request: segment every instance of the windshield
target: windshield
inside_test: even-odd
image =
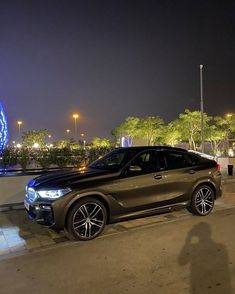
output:
[[[105,170],[118,171],[128,162],[131,157],[131,153],[126,151],[127,150],[114,150],[103,157],[95,161],[88,166],[91,168],[100,169]]]

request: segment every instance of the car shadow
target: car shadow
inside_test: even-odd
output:
[[[186,240],[178,258],[178,263],[182,266],[189,264],[190,272],[190,279],[191,283],[190,293],[206,294],[211,293],[215,294],[220,293],[232,294],[231,281],[230,277],[228,253],[225,246],[212,240],[211,235],[211,229],[208,223],[202,222],[193,227],[189,232],[186,238]]]

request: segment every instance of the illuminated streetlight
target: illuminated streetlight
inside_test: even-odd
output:
[[[227,119],[231,118],[233,114],[231,113],[227,113],[226,116],[226,118],[229,118]]]
[[[79,117],[79,115],[77,114],[73,114],[74,122],[74,135],[76,142],[77,140],[77,120]]]
[[[19,140],[21,137],[21,129],[22,121],[17,121],[19,133]]]
[[[50,134],[48,134],[48,144],[51,145],[51,139],[52,135]]]
[[[84,150],[86,145],[86,140],[84,140],[84,138],[85,134],[83,133],[81,133],[81,136],[83,140],[83,144]]]

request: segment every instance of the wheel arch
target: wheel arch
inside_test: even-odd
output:
[[[213,191],[215,196],[215,200],[217,198],[216,189],[216,188],[213,182],[209,181],[203,181],[199,183],[197,183],[197,186],[196,184],[192,192],[192,196],[196,190],[197,189],[202,186],[209,186]]]
[[[83,195],[76,195],[78,196],[74,198],[72,202],[69,203],[66,213],[64,221],[64,226],[67,230],[67,224],[68,216],[70,212],[74,207],[74,206],[82,200],[89,199],[87,198],[92,198],[97,200],[101,202],[104,206],[106,210],[107,214],[107,223],[109,222],[110,218],[110,206],[107,199],[106,199],[104,195],[98,192],[95,192],[91,193],[87,193]]]

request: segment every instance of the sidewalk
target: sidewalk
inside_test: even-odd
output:
[[[29,220],[28,219],[24,209],[18,209],[16,210],[12,210],[0,212],[0,258],[10,254],[23,254],[29,252],[56,245],[61,243],[70,242],[63,232],[57,233],[47,228],[41,226]],[[185,209],[178,211],[174,211],[169,213],[122,222],[106,226],[102,236],[119,233],[120,232],[147,225],[172,221],[176,220],[183,217],[191,217],[191,214]],[[216,201],[215,210],[226,209],[235,206],[235,177],[223,176],[223,196]]]

